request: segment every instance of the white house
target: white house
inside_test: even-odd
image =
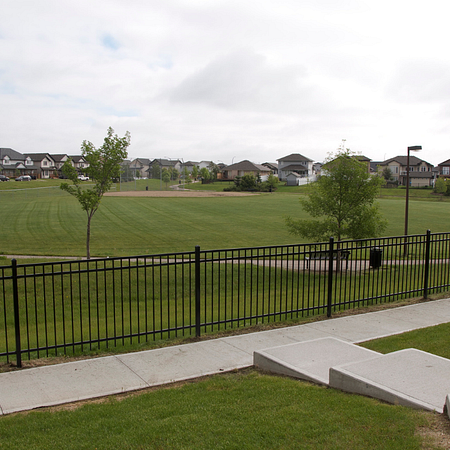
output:
[[[298,154],[292,154],[279,159],[278,160],[278,176],[280,181],[287,181],[287,176],[291,173],[295,172],[298,177],[305,178],[305,182],[314,181],[315,177],[313,169],[313,161],[305,156]]]

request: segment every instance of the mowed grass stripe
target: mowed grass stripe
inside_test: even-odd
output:
[[[304,242],[298,237],[289,235],[284,223],[284,216],[289,215],[295,218],[307,217],[302,211],[298,195],[276,193],[249,197],[191,198],[141,198],[105,197],[92,221],[91,253],[95,256],[118,256],[180,251],[193,251],[196,244],[208,249],[290,244]],[[0,199],[2,210],[1,233],[9,238],[2,243],[0,251],[6,254],[66,255],[85,256],[86,214],[75,199],[68,195],[61,195],[35,196],[29,191],[18,195],[2,195]],[[433,232],[445,232],[449,230],[448,218],[450,203],[436,202],[410,201],[409,234],[424,234],[428,228]],[[385,236],[403,235],[405,202],[401,199],[380,200],[382,212],[389,222]]]

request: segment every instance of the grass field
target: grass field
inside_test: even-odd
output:
[[[118,198],[105,197],[92,222],[91,255],[96,256],[117,256],[179,251],[192,251],[197,244],[206,249],[274,245],[303,242],[299,238],[288,234],[283,217],[290,215],[295,218],[303,217],[298,194],[278,192],[273,194],[263,194],[250,197],[190,198]],[[1,233],[8,238],[3,240],[0,250],[2,254],[65,255],[84,256],[85,252],[86,217],[75,198],[55,188],[0,191],[0,200],[2,207]],[[450,202],[428,202],[411,200],[409,215],[409,234],[424,234],[428,228],[433,232],[448,231],[448,214],[450,210]],[[402,235],[404,226],[404,199],[396,198],[384,199],[380,200],[382,212],[389,222],[385,235],[390,236]],[[158,182],[158,180],[137,180],[137,183]],[[41,180],[27,182],[26,187]],[[0,183],[0,188],[13,183]],[[51,179],[50,183],[61,183]],[[14,183],[21,186],[26,184]]]

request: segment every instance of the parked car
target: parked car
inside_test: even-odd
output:
[[[31,180],[31,176],[27,175],[23,175],[21,176],[20,176],[16,178],[15,177],[15,181],[29,181]]]
[[[9,178],[7,176],[1,175],[0,176],[0,181],[3,182],[9,181]]]
[[[78,179],[82,181],[88,181],[89,179],[89,177],[84,175],[80,175],[79,177],[78,175]]]

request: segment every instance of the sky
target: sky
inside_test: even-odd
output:
[[[273,162],[292,153],[299,153],[319,163],[342,145],[377,162],[406,153],[408,146],[422,145],[422,152],[413,154],[435,166],[450,158],[450,53],[448,49],[450,34],[445,0],[76,0],[0,0],[0,147],[12,148],[22,153],[56,153],[79,154],[84,139],[100,147],[109,126],[120,136],[131,132],[130,158],[169,158],[187,161],[210,160],[227,164],[247,159],[255,163]]]

